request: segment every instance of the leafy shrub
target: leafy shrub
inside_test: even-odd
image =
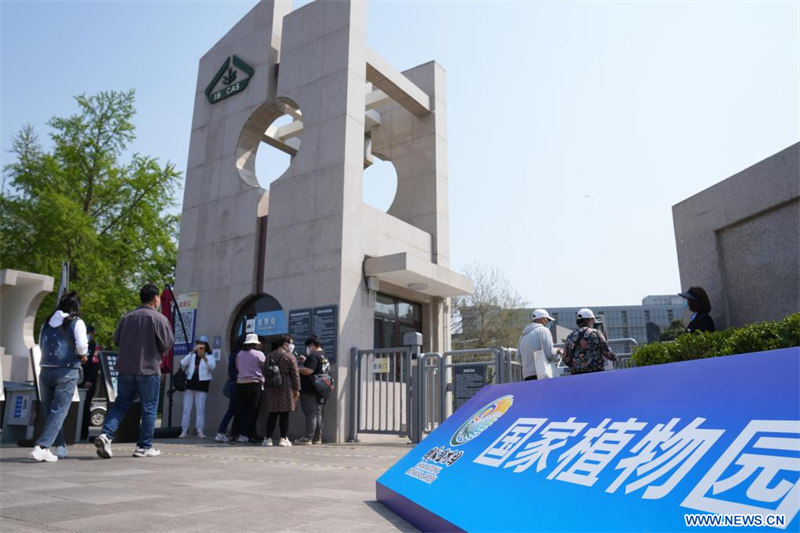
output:
[[[632,355],[635,365],[642,366],[729,355],[764,351],[790,347],[800,346],[800,312],[778,321],[758,323],[735,329],[729,329],[713,333],[703,332],[682,335],[674,341],[648,344],[636,349]]]

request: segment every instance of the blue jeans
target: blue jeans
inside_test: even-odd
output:
[[[58,446],[66,446],[62,428],[73,398],[79,377],[79,372],[77,368],[42,368],[39,377],[39,385],[41,400],[42,413],[47,417],[43,431],[36,443],[39,447],[47,448],[54,444]]]
[[[236,397],[235,392],[229,400],[228,407],[219,425],[217,433],[226,433],[228,425],[235,413],[236,407],[236,403],[235,401]],[[237,435],[241,433],[241,431],[237,431]]]
[[[130,407],[138,393],[141,403],[141,421],[137,447],[146,449],[152,446],[158,404],[160,383],[160,374],[145,375],[118,374],[117,387],[118,392],[116,400],[106,419],[102,432],[111,440]]]

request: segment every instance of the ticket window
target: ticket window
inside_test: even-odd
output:
[[[237,312],[230,331],[230,353],[237,353],[242,347],[247,333],[256,333],[262,345],[260,349],[265,353],[269,353],[280,345],[280,337],[288,331],[285,314],[279,302],[271,296],[266,294],[262,294],[254,297],[243,304]]]

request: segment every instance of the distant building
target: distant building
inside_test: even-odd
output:
[[[665,328],[675,319],[683,319],[686,308],[686,300],[676,295],[651,295],[644,298],[641,305],[616,306],[590,305],[578,307],[546,307],[550,313],[556,320],[556,325],[560,326],[554,333],[554,341],[562,342],[567,333],[576,327],[576,317],[578,310],[584,307],[589,307],[603,322],[609,339],[633,338],[640,345],[659,340],[653,335],[657,331],[653,325],[657,326],[658,330]],[[533,309],[526,309],[525,313],[529,316]],[[648,322],[650,325],[650,336],[648,336]]]

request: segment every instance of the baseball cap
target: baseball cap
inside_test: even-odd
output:
[[[555,319],[551,317],[546,309],[540,308],[534,310],[531,315],[531,320],[545,318],[549,321],[554,321]]]
[[[588,308],[583,308],[578,311],[577,315],[577,319],[586,319],[590,318],[594,319],[596,317],[595,316],[592,310]]]

